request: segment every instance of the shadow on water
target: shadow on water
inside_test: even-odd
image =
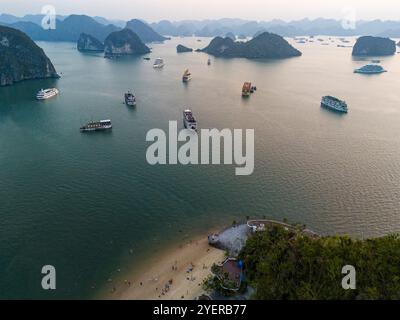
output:
[[[337,111],[328,109],[329,108],[323,107],[321,104],[320,109],[321,113],[326,115],[330,114],[334,117],[339,118],[343,118],[348,115],[347,114],[342,112]]]
[[[124,56],[112,58],[105,58],[106,60],[107,61],[111,63],[125,64],[129,64],[133,62],[135,63],[143,60],[143,56],[141,55],[134,55],[130,56]]]
[[[137,109],[139,104],[140,106],[140,102],[138,102],[136,106],[129,106],[124,103],[122,103],[126,108],[128,112],[133,114],[137,113]]]
[[[82,139],[94,139],[96,140],[100,138],[112,138],[113,136],[113,130],[102,131],[88,132],[79,131],[82,137]]]
[[[0,107],[0,123],[3,122],[5,122],[10,115],[11,117],[12,109],[13,109],[11,105],[5,104],[2,103]]]
[[[392,55],[380,56],[351,56],[351,60],[355,62],[366,62],[366,63],[374,61],[379,61],[379,63],[389,62],[390,61],[396,58],[396,54]]]
[[[207,55],[210,59],[214,59],[215,62],[236,62],[240,61],[245,62],[250,62],[255,65],[260,64],[258,65],[277,64],[283,64],[288,60],[300,59],[302,57],[292,57],[280,59],[257,59],[239,58],[221,57],[209,55]]]
[[[251,105],[251,97],[252,96],[248,97],[241,96],[241,102],[243,106],[247,106]]]
[[[385,72],[379,73],[370,73],[372,74],[364,73],[358,73],[354,72],[356,76],[357,75],[361,77],[366,77],[371,78],[375,77],[382,76],[386,73]]]
[[[55,87],[58,82],[60,78],[50,78],[46,79],[36,79],[26,80],[14,83],[13,85],[9,86],[0,87],[0,96],[2,102],[7,102],[7,98],[9,102],[16,101],[15,97],[18,96],[18,98],[25,97],[31,97],[35,98],[37,93],[40,89],[45,88]]]
[[[258,64],[261,65],[265,65],[269,64],[278,65],[287,63],[287,61],[293,61],[297,59],[301,59],[302,57],[303,56],[299,56],[297,57],[291,57],[279,59],[245,59],[256,65]]]
[[[80,54],[84,56],[89,57],[104,58],[104,54],[103,51],[88,52],[82,51],[78,51],[79,53]]]

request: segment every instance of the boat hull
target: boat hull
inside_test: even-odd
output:
[[[183,122],[184,128],[190,130],[197,131],[197,123],[193,123],[189,122],[184,119]]]
[[[326,104],[322,102],[321,103],[321,107],[335,112],[342,113],[348,113],[348,110],[334,107],[330,105]]]
[[[80,128],[80,131],[84,133],[97,132],[111,131],[112,129],[112,125],[111,127],[97,128]]]
[[[190,110],[185,110],[183,113],[183,124],[185,128],[186,129],[190,130],[197,131],[197,122],[192,113]]]
[[[253,88],[251,83],[249,82],[245,82],[242,89],[242,97],[246,98],[251,96],[252,91],[252,87]]]
[[[133,100],[128,97],[130,96],[126,95],[125,96],[125,103],[127,106],[131,106],[132,107],[136,106],[137,102],[136,104],[136,99],[133,98]]]
[[[43,93],[39,92],[36,96],[36,99],[40,101],[45,100],[47,100],[56,97],[59,93],[60,92],[56,89],[52,89],[53,91],[47,93]]]
[[[112,125],[111,120],[102,120],[98,122],[90,122],[82,126],[80,129],[81,132],[92,132],[105,131],[109,131],[112,129]]]

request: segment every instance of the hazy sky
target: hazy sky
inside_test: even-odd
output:
[[[149,21],[157,21],[163,19],[175,20],[190,19],[210,19],[226,17],[259,20],[270,20],[276,18],[287,20],[300,19],[306,17],[312,18],[323,17],[340,19],[344,15],[342,11],[352,7],[357,15],[357,19],[387,19],[400,20],[400,5],[399,0],[291,0],[180,0],[0,0],[0,13],[9,13],[17,15],[23,15],[27,13],[40,13],[42,6],[51,4],[56,8],[58,14],[65,14],[78,13],[123,19],[139,18]]]

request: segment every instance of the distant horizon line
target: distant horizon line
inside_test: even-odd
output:
[[[165,18],[157,20],[148,20],[144,18],[131,18],[127,19],[119,18],[110,18],[106,16],[98,15],[92,15],[85,13],[73,13],[65,14],[61,13],[56,16],[67,17],[74,15],[79,16],[87,16],[93,18],[102,18],[107,20],[111,22],[114,21],[126,22],[131,20],[136,19],[149,23],[158,23],[164,21],[168,21],[172,23],[176,23],[190,21],[202,22],[207,21],[232,20],[240,20],[246,22],[271,22],[278,21],[283,22],[288,24],[294,22],[304,21],[306,20],[310,21],[323,20],[333,20],[338,22],[343,20],[339,18],[327,17],[320,16],[315,18],[307,17],[289,20],[281,18],[277,18],[262,20],[244,18],[232,17],[208,18],[186,19],[173,19]],[[4,12],[0,12],[0,16],[5,15],[12,16],[16,18],[23,18],[27,16],[45,16],[41,13],[27,13],[23,15],[18,15]],[[358,19],[357,22],[370,22],[374,21],[387,22],[400,22],[400,18],[396,20],[394,19],[388,19],[374,18],[372,19]]]

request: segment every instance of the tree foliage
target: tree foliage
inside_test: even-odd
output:
[[[400,236],[392,235],[376,239],[358,240],[343,236],[313,238],[299,231],[288,230],[280,226],[272,226],[264,232],[260,232],[249,238],[240,256],[245,261],[247,280],[256,289],[255,298],[260,299],[308,300],[319,299],[326,300],[333,299],[337,300],[360,299],[400,299]],[[344,290],[342,286],[342,280],[344,276],[341,269],[346,265],[353,265],[356,270],[356,290]]]

